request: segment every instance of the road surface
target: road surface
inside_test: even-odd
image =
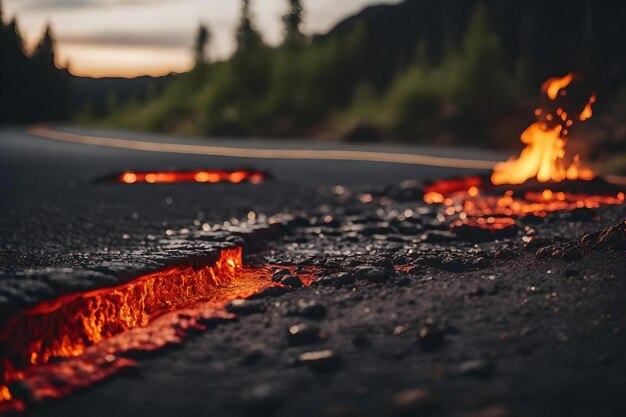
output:
[[[3,269],[73,266],[86,253],[101,253],[111,247],[130,247],[144,243],[147,236],[163,236],[164,230],[183,228],[195,222],[220,223],[232,217],[241,218],[251,210],[269,215],[286,210],[296,210],[314,204],[320,187],[338,185],[369,188],[394,184],[406,179],[427,180],[481,171],[457,167],[468,163],[489,166],[489,161],[504,159],[502,154],[491,152],[411,146],[375,145],[352,146],[336,143],[319,143],[300,140],[224,139],[183,138],[158,135],[60,126],[51,130],[38,128],[36,137],[26,128],[3,128],[0,132],[0,232],[2,241]],[[257,186],[249,184],[233,184],[126,185],[96,182],[101,178],[127,171],[149,171],[215,169],[235,170],[249,168],[270,172],[274,179]],[[361,152],[356,158],[407,156],[445,166],[351,160],[297,159],[298,155],[328,157],[328,152],[341,152],[338,157],[355,150]],[[244,152],[246,157],[228,157],[153,150],[157,144],[167,147],[192,146],[200,152],[216,148]],[[81,140],[97,139],[106,146],[82,144]],[[296,158],[286,159],[281,152],[296,150]],[[123,147],[109,147],[108,143],[123,138]],[[152,144],[150,152],[131,149],[146,144]],[[264,158],[254,158],[255,151],[263,153]],[[282,159],[271,159],[271,153],[277,154]],[[64,140],[50,138],[60,135]]]
[[[194,139],[58,126],[53,130],[0,129],[0,315],[57,295],[116,284],[123,277],[144,270],[153,271],[172,259],[194,259],[212,247],[212,225],[231,226],[244,219],[301,211],[307,215],[269,236],[245,235],[244,245],[265,244],[247,261],[327,268],[333,275],[318,274],[314,286],[252,301],[252,314],[186,339],[181,347],[141,357],[134,371],[57,401],[29,406],[24,417],[196,416],[365,417],[430,415],[440,417],[577,417],[626,415],[625,385],[626,311],[623,205],[576,213],[555,213],[544,220],[523,223],[513,238],[477,243],[450,236],[448,223],[414,193],[405,198],[362,199],[332,191],[336,184],[367,191],[384,190],[386,198],[400,195],[387,187],[406,179],[428,180],[477,172],[505,156],[487,152],[392,145],[347,146],[342,144],[252,139]],[[275,179],[258,184],[124,184],[96,181],[119,172],[245,168],[269,171]],[[335,359],[324,374],[297,359],[321,350]],[[581,235],[613,225],[613,245],[581,243]],[[304,324],[309,328],[303,344],[292,343],[291,326]],[[526,249],[522,237],[534,236],[548,257],[539,259],[532,244]],[[566,261],[555,257],[565,247],[581,248],[579,256]],[[320,305],[326,315],[311,316],[303,306]],[[407,267],[396,274],[392,265]],[[400,163],[382,162],[398,157]]]

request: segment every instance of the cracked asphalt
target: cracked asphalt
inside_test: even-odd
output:
[[[451,238],[434,210],[420,202],[418,184],[399,185],[403,179],[429,179],[463,174],[466,170],[361,162],[245,160],[230,158],[150,153],[61,143],[30,136],[22,128],[0,130],[0,305],[5,313],[64,292],[108,284],[124,275],[216,249],[235,234],[246,250],[248,263],[273,263],[323,268],[313,286],[248,301],[236,320],[190,338],[181,346],[140,360],[138,368],[62,400],[29,407],[28,416],[128,416],[142,414],[157,416],[421,416],[626,416],[625,304],[624,206],[602,208],[582,220],[556,214],[537,224],[529,224],[513,238],[478,244]],[[276,178],[260,185],[240,184],[119,185],[93,182],[97,178],[124,170],[197,169],[251,168],[270,171]],[[279,212],[297,216],[278,230],[248,230]],[[550,247],[550,252],[579,246],[583,257],[566,261],[549,256],[536,256],[537,248]],[[582,235],[620,224],[603,243],[598,235],[581,242]],[[536,246],[522,242],[523,235],[532,235]],[[363,191],[383,198],[360,199]],[[497,154],[480,155],[497,160]],[[100,132],[128,136],[132,133]]]

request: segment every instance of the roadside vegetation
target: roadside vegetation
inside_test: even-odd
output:
[[[197,39],[197,65],[191,72],[178,77],[157,96],[146,100],[133,100],[122,105],[117,104],[104,118],[95,118],[85,110],[78,119],[84,122],[135,129],[173,132],[192,135],[275,136],[315,136],[349,138],[353,135],[372,140],[400,140],[439,139],[443,141],[488,144],[493,136],[493,126],[507,114],[516,111],[522,80],[505,67],[500,39],[490,26],[487,10],[482,4],[478,6],[459,45],[451,45],[444,58],[432,63],[425,43],[419,43],[409,60],[390,81],[382,86],[368,69],[370,58],[368,25],[361,21],[346,33],[318,41],[310,41],[301,33],[302,9],[298,0],[290,1],[291,11],[285,17],[285,42],[279,47],[267,47],[253,26],[247,1],[243,2],[241,22],[237,31],[238,49],[230,60],[219,62],[206,62],[203,52],[210,37],[207,28],[200,27]]]

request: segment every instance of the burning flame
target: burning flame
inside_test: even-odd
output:
[[[579,156],[575,155],[568,164],[566,157],[565,140],[569,128],[573,125],[573,121],[562,108],[558,108],[555,115],[546,112],[542,109],[536,109],[535,114],[538,118],[544,114],[545,121],[538,120],[527,128],[521,135],[521,142],[526,145],[517,159],[513,158],[506,162],[496,164],[491,177],[492,183],[496,185],[507,184],[520,184],[535,177],[539,182],[544,183],[551,181],[558,182],[565,180],[589,180],[594,178],[594,174],[590,168],[581,165]],[[551,101],[555,101],[559,94],[564,95],[573,78],[572,73],[560,78],[551,78],[543,84],[542,89]],[[591,107],[596,100],[596,96],[592,95],[589,101],[579,116],[580,121],[587,121],[592,115]]]
[[[564,89],[572,82],[573,78],[573,74],[570,73],[563,77],[554,77],[547,80],[542,86],[542,91],[546,92],[547,96],[553,101],[556,99],[560,91]]]

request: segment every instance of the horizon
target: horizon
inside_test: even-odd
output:
[[[125,2],[114,0],[3,0],[5,23],[16,17],[26,50],[31,50],[41,37],[46,25],[50,24],[56,41],[57,65],[67,67],[73,76],[98,78],[111,77],[132,78],[142,76],[161,76],[189,71],[193,66],[194,60],[192,48],[196,30],[200,24],[207,24],[214,37],[208,49],[209,60],[216,61],[227,59],[235,49],[234,33],[240,14],[241,2],[229,0],[129,0]],[[327,32],[342,20],[371,5],[400,3],[400,0],[348,0],[338,4],[330,0],[303,1],[305,10],[304,33],[310,35]],[[267,44],[273,46],[278,45],[282,39],[283,29],[281,17],[287,9],[287,0],[266,0],[251,2],[255,26]]]

